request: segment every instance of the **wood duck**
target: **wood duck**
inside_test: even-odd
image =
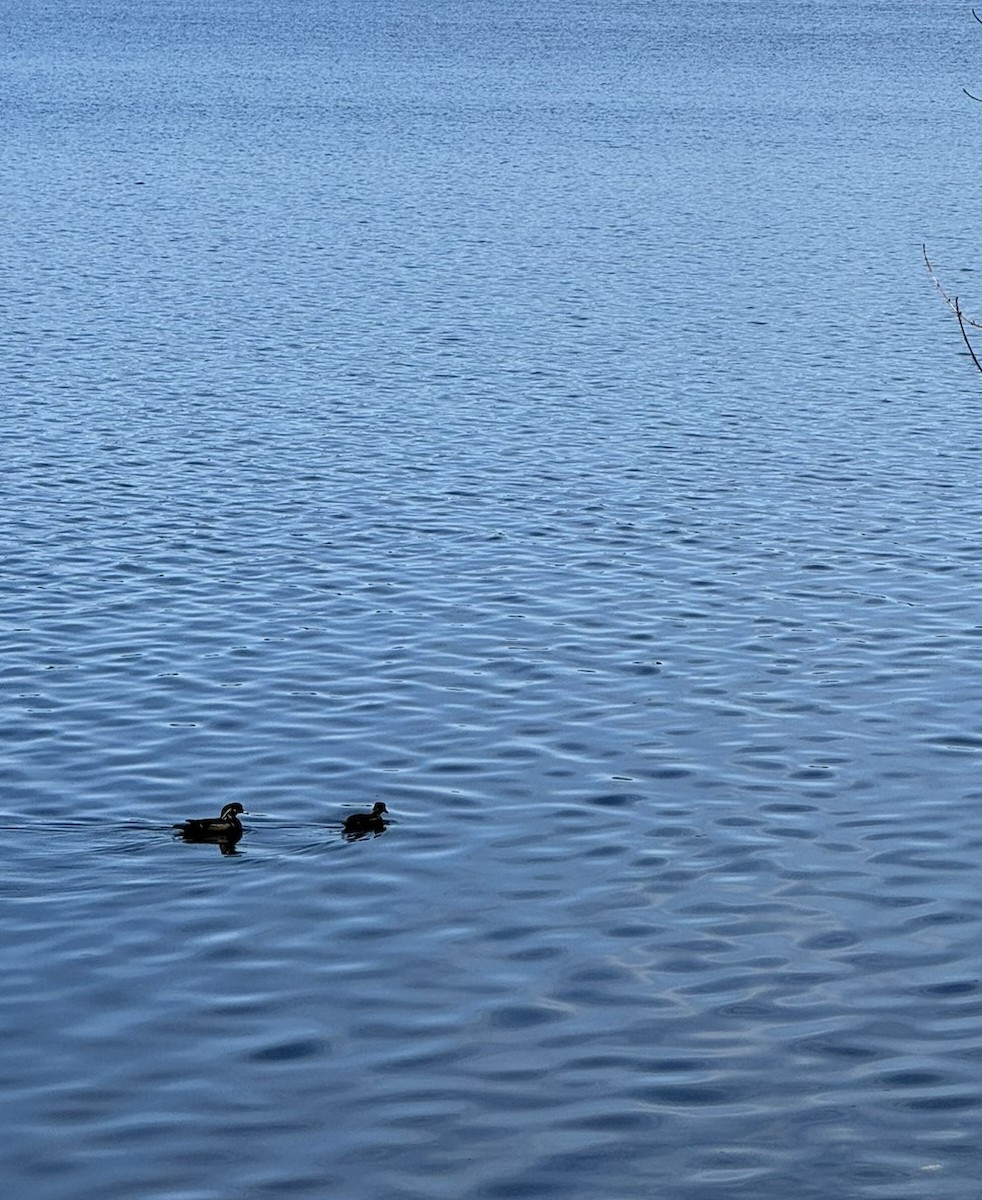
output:
[[[222,808],[219,818],[190,819],[181,824],[176,824],[172,827],[179,831],[184,840],[190,842],[205,842],[234,844],[242,835],[243,829],[238,815],[245,811],[241,803],[235,802],[226,805]]]
[[[387,823],[381,815],[388,811],[384,802],[378,801],[374,804],[371,813],[355,813],[346,818],[343,823],[343,831],[345,836],[349,838],[357,838],[370,833],[378,835],[385,831]]]

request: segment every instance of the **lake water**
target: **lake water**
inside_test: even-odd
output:
[[[982,1172],[982,384],[920,260],[923,241],[948,289],[982,315],[978,180],[982,119],[982,34],[968,7],[912,0],[694,5],[640,0],[214,0],[22,2],[2,13],[0,573],[2,577],[0,1172],[8,1196],[38,1200],[718,1200],[979,1200]],[[238,800],[249,810],[236,854],[174,840],[171,825]],[[344,841],[339,822],[382,799],[392,820],[382,836]]]

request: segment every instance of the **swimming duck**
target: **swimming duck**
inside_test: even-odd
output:
[[[358,837],[371,833],[377,835],[383,833],[388,823],[381,816],[388,811],[384,802],[378,801],[374,805],[371,813],[355,813],[346,818],[343,823],[343,832],[346,837]]]
[[[223,806],[219,818],[192,819],[180,824],[176,824],[172,827],[178,830],[185,841],[198,842],[224,842],[234,844],[242,835],[243,829],[238,815],[245,811],[241,803],[235,802]]]

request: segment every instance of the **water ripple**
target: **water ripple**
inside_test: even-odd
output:
[[[978,1191],[976,1060],[982,1041],[977,864],[982,843],[977,397],[915,253],[929,213],[945,278],[972,280],[964,210],[974,159],[947,102],[975,68],[932,7],[839,6],[819,38],[800,12],[746,3],[737,22],[644,6],[435,5],[423,23],[410,6],[212,4],[194,16],[168,2],[122,14],[95,0],[71,13],[29,4],[11,16],[3,75],[6,371],[0,517],[4,979],[0,1048],[7,1189],[35,1200],[392,1197],[396,1200],[815,1198],[964,1200]],[[171,824],[238,800],[248,811],[235,854],[174,839]],[[345,841],[341,821],[382,799],[392,819],[381,836]]]

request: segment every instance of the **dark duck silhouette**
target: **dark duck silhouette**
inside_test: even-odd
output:
[[[343,823],[343,835],[351,841],[369,834],[380,835],[385,831],[388,822],[384,820],[382,815],[388,811],[384,802],[378,801],[374,805],[371,813],[355,813],[346,818]]]
[[[223,854],[233,854],[235,845],[242,836],[243,829],[238,816],[246,810],[239,802],[224,805],[218,818],[191,819],[172,827],[177,830],[184,841],[194,843],[211,843],[219,845]]]

